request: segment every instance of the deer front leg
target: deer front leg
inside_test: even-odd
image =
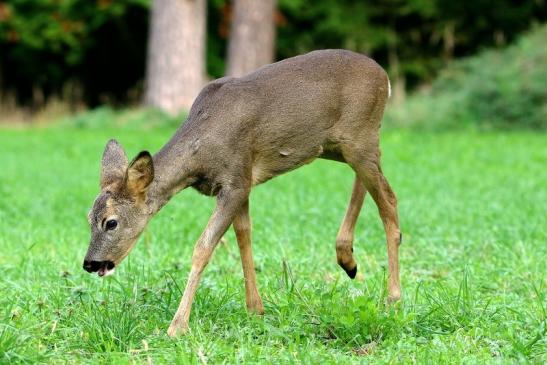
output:
[[[233,221],[233,225],[240,251],[245,284],[246,300],[246,304],[248,311],[260,314],[264,314],[264,309],[262,301],[257,288],[255,271],[252,253],[251,240],[251,222],[249,214],[249,204],[248,199],[243,205]]]
[[[248,191],[242,189],[230,190],[222,189],[217,198],[217,204],[215,210],[206,227],[195,246],[192,258],[192,265],[185,290],[177,311],[171,323],[167,332],[169,336],[175,336],[180,333],[184,333],[188,328],[188,323],[192,304],[195,293],[198,287],[201,274],[209,261],[215,247],[232,222],[236,214],[248,197]]]

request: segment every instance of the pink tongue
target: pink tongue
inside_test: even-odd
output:
[[[101,267],[98,271],[98,276],[102,277],[103,276],[104,276],[106,272],[106,268],[105,267]]]

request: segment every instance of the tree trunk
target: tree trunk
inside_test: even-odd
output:
[[[154,0],[152,6],[148,50],[145,101],[147,105],[158,107],[173,115],[190,108],[193,101],[205,83],[205,48],[206,0]]]
[[[230,34],[228,53],[228,58],[227,75],[236,77],[244,75],[254,70],[263,65],[270,63],[274,60],[275,30],[274,17],[274,13],[276,5],[276,0],[234,0],[234,12]]]
[[[443,29],[443,59],[446,65],[451,61],[452,61],[454,52],[455,44],[455,25],[453,21],[446,23]]]
[[[388,47],[388,58],[389,68],[391,76],[392,92],[393,103],[396,105],[402,104],[406,98],[406,78],[404,74],[401,70],[397,48],[396,44],[390,44]]]

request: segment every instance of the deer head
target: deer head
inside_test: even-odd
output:
[[[95,200],[92,208],[88,215],[88,219],[91,230],[91,238],[89,247],[83,263],[83,268],[90,273],[97,272],[100,277],[112,274],[115,268],[130,252],[151,216],[146,201],[147,190],[154,177],[153,159],[148,151],[142,151],[128,164],[126,155],[121,145],[115,140],[110,140],[107,144],[103,153],[100,183],[101,192]]]

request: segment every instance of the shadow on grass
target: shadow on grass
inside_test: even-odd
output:
[[[382,284],[372,290],[373,296],[364,295],[362,291],[355,291],[347,281],[342,285],[337,282],[311,281],[301,282],[296,278],[288,264],[284,262],[281,270],[274,281],[269,283],[269,289],[263,297],[266,315],[260,316],[246,314],[244,301],[240,294],[236,301],[234,293],[243,290],[229,287],[223,288],[204,286],[200,290],[196,300],[190,324],[192,335],[207,341],[212,333],[237,347],[251,341],[253,345],[287,347],[295,344],[322,343],[325,347],[338,349],[348,353],[354,353],[377,346],[400,331],[406,320],[399,305],[387,306],[385,288]]]

